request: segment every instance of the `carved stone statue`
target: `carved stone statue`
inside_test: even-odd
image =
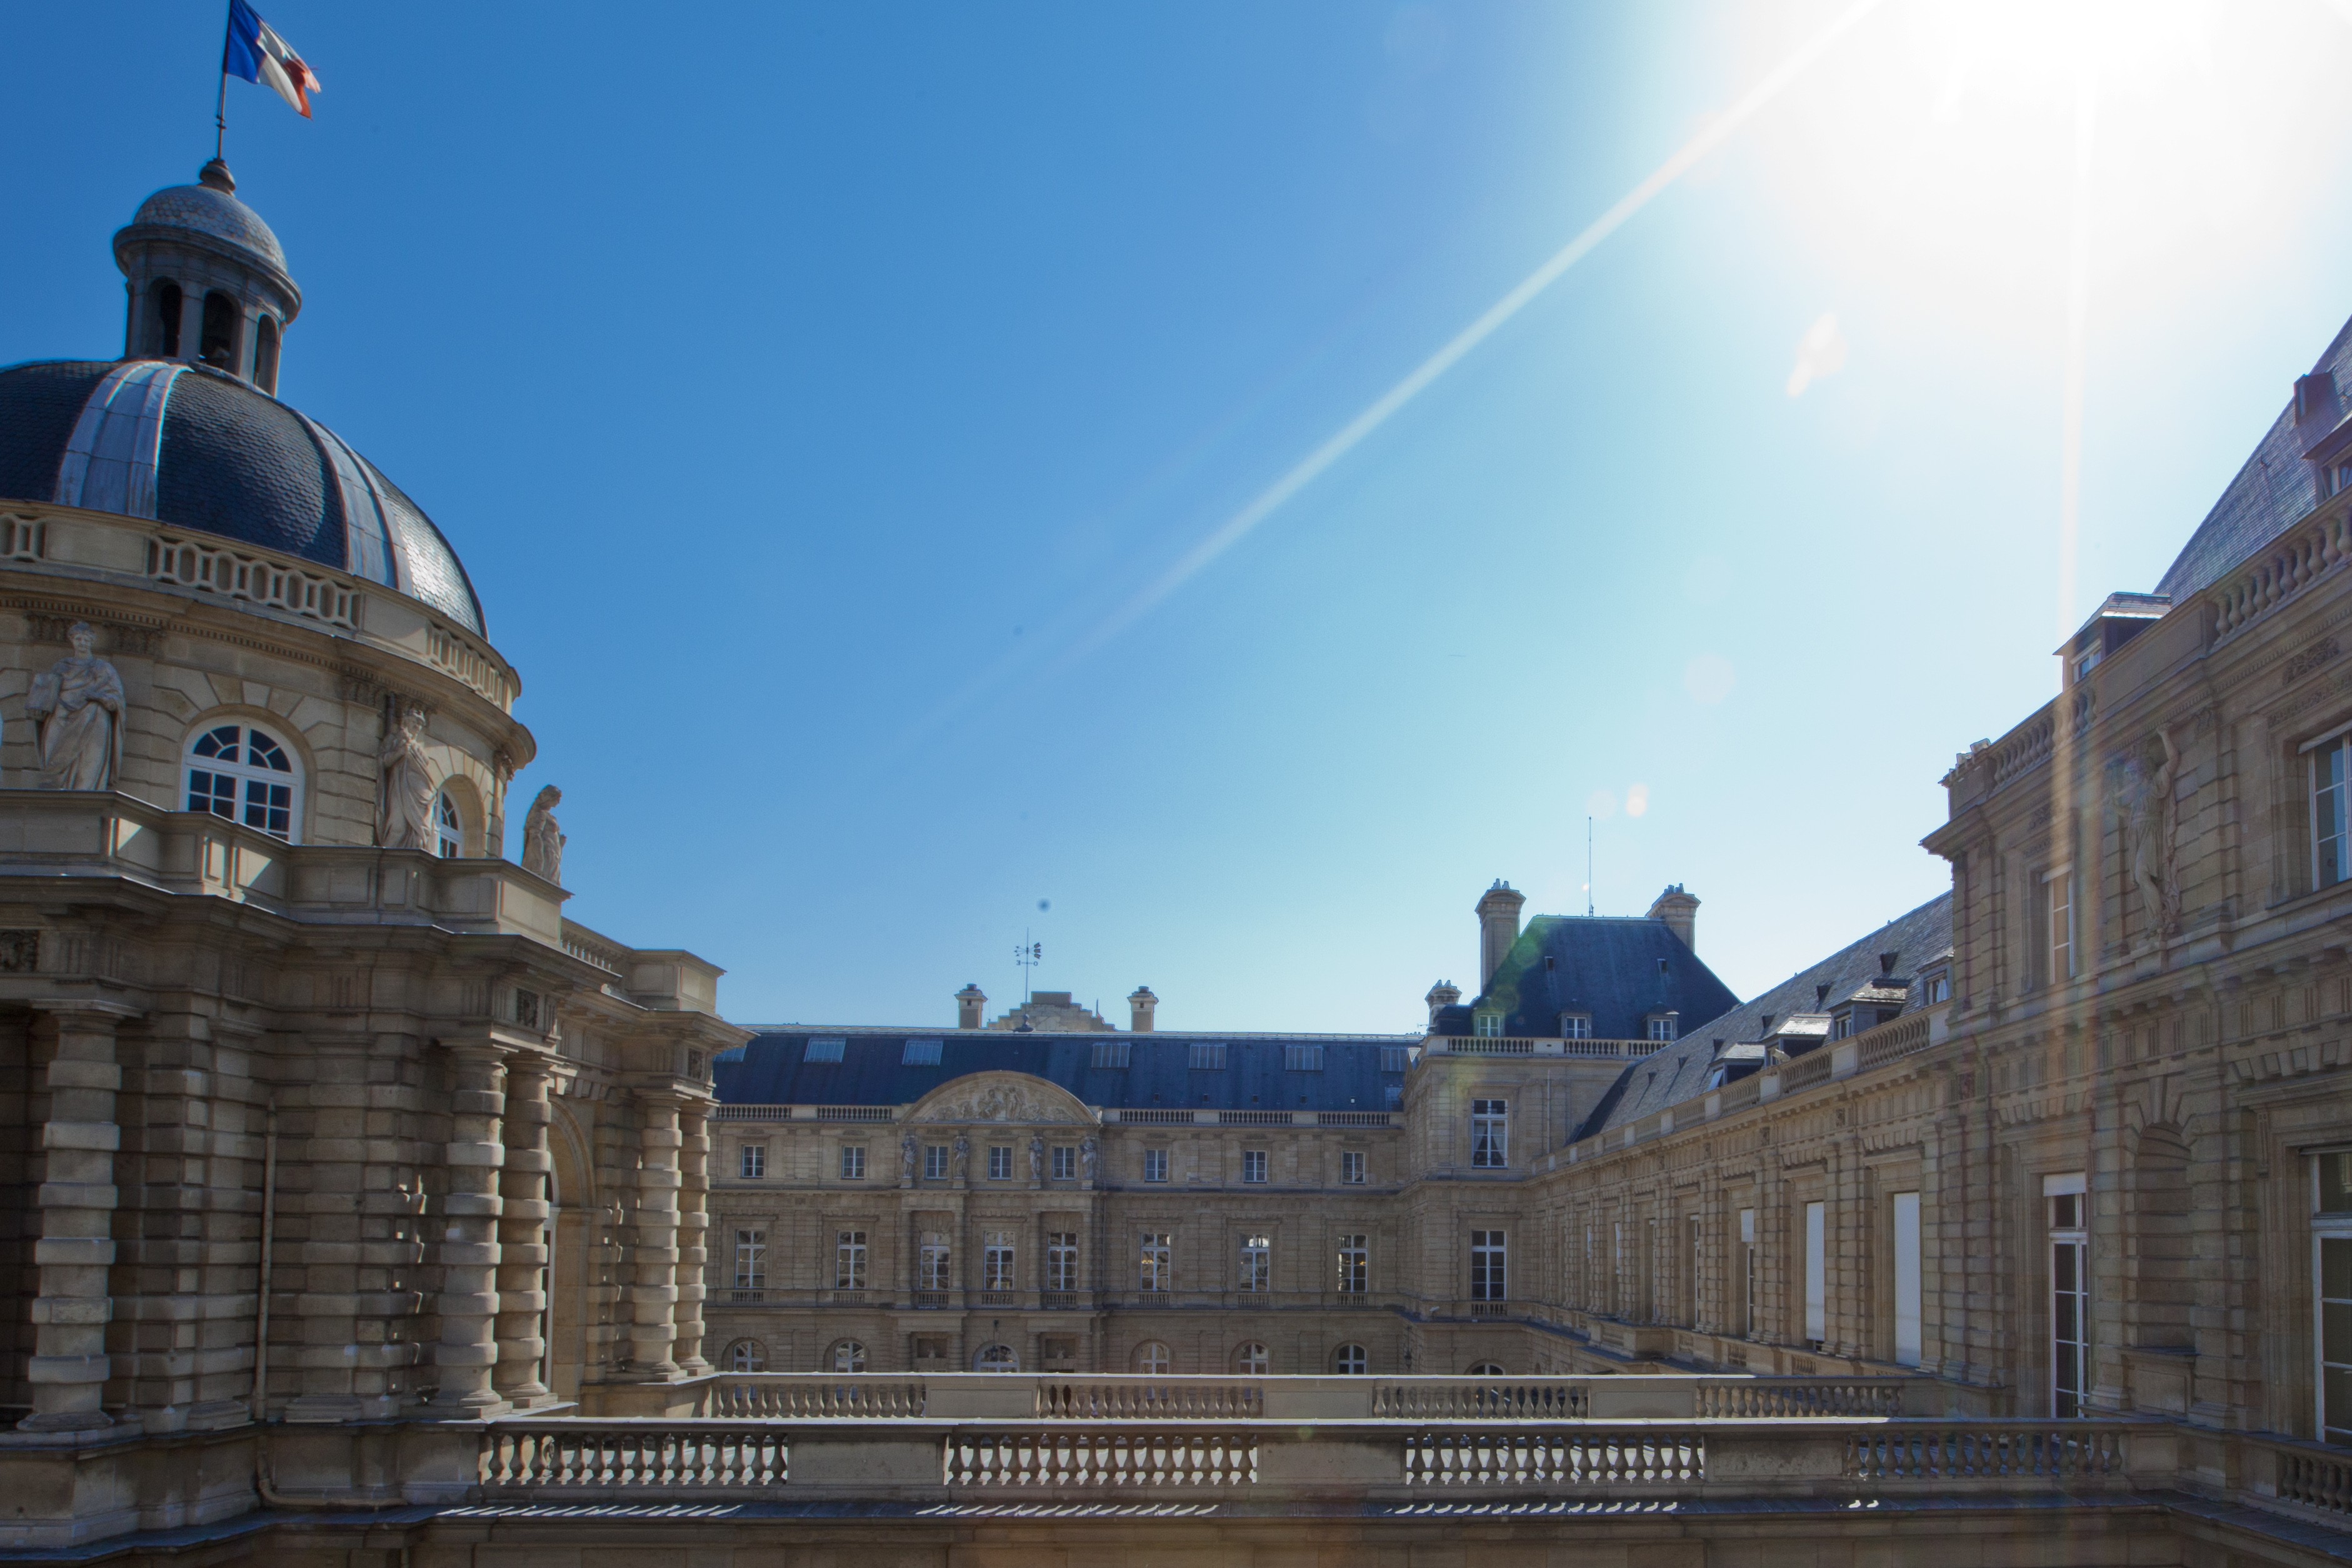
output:
[[[1043,1183],[1045,1146],[1042,1136],[1033,1135],[1028,1146],[1028,1158],[1031,1184],[1035,1185]]]
[[[1085,1183],[1090,1186],[1095,1183],[1097,1175],[1099,1153],[1097,1140],[1091,1135],[1082,1140],[1079,1152],[1082,1176]]]
[[[524,844],[521,862],[523,869],[560,885],[561,859],[567,838],[561,831],[552,809],[562,800],[561,789],[551,784],[541,790],[527,813],[523,831]]]
[[[383,848],[432,851],[435,846],[435,800],[436,787],[422,741],[427,716],[420,707],[408,706],[385,738],[379,753],[383,793],[380,810],[378,841]]]
[[[951,1176],[956,1183],[961,1184],[967,1180],[971,1146],[967,1137],[960,1133],[955,1138],[951,1146]]]
[[[2162,762],[2152,768],[2145,754],[2127,757],[2116,768],[2112,789],[2114,808],[2121,822],[2130,876],[2140,899],[2146,927],[2137,946],[2149,947],[2178,933],[2180,924],[2181,904],[2178,875],[2178,808],[2173,795],[2181,756],[2170,730],[2158,731]]]
[[[110,790],[119,778],[122,747],[121,727],[125,691],[119,673],[110,663],[95,655],[96,632],[89,623],[77,621],[68,632],[73,654],[56,663],[48,673],[35,675],[26,702],[26,716],[37,725],[37,757],[42,788],[69,790]]]
[[[910,1187],[915,1184],[917,1168],[917,1144],[912,1134],[906,1134],[901,1141],[901,1186]]]

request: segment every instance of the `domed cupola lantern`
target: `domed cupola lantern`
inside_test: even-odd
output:
[[[279,241],[257,214],[235,196],[236,183],[224,162],[216,158],[204,165],[197,184],[170,187],[152,194],[112,242],[116,261],[126,277],[129,296],[124,358],[175,361],[211,367],[275,394],[282,332],[301,308],[301,292],[289,276]]]

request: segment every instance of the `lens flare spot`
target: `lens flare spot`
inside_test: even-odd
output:
[[[1822,314],[1808,329],[1799,343],[1794,364],[1786,382],[1786,395],[1791,399],[1801,396],[1811,384],[1837,372],[1846,362],[1848,346],[1833,311]]]
[[[1645,784],[1636,783],[1628,787],[1625,797],[1625,810],[1629,817],[1640,817],[1645,815],[1649,802],[1649,792]]]

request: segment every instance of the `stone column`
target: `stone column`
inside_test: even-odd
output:
[[[636,1381],[669,1381],[679,1370],[673,1358],[676,1329],[679,1171],[681,1100],[672,1093],[645,1092],[638,1095],[639,1134],[638,1196],[631,1285],[628,1290],[630,1355]]]
[[[121,1081],[115,1035],[119,1013],[93,1009],[53,1013],[58,1048],[45,1072],[50,1105],[39,1139],[45,1156],[44,1178],[35,1196],[41,1230],[33,1253],[38,1274],[38,1296],[32,1308],[36,1346],[27,1368],[33,1411],[17,1425],[26,1431],[61,1432],[101,1428],[111,1424],[101,1405],[111,1364],[105,1342],[112,1311],[109,1275],[115,1257],[112,1226],[118,1200],[114,1166],[121,1138],[115,1106]]]
[[[506,1154],[500,1138],[506,1102],[503,1052],[486,1044],[452,1048],[451,1136],[445,1148],[446,1195],[438,1248],[444,1280],[436,1303],[441,1332],[435,1356],[440,1380],[432,1406],[437,1414],[463,1418],[499,1414],[509,1406],[492,1388],[492,1375],[499,1354],[494,1327],[499,1310],[500,1176]]]
[[[532,1408],[554,1401],[543,1377],[546,1346],[543,1331],[550,1288],[549,1185],[551,1160],[548,1145],[551,1071],[543,1057],[516,1057],[508,1065],[503,1173],[500,1177],[501,1209],[498,1222],[499,1243],[496,1393],[518,1408]]]
[[[709,1104],[696,1101],[681,1108],[681,1130],[677,1333],[673,1357],[683,1373],[693,1377],[713,1370],[700,1350],[704,1334],[703,1308],[707,1294],[709,1168],[711,1142],[708,1132]]]

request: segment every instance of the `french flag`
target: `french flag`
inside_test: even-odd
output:
[[[268,86],[305,118],[310,118],[310,94],[322,89],[319,78],[290,46],[253,10],[246,0],[230,0],[229,20],[223,63],[223,73]]]

